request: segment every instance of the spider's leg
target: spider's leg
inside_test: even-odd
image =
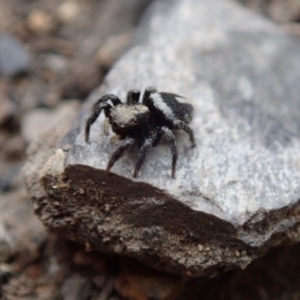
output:
[[[121,104],[121,103],[120,99],[116,96],[111,94],[106,94],[108,95],[105,95],[96,102],[93,107],[92,112],[89,118],[86,123],[85,130],[85,139],[88,143],[90,130],[91,125],[95,122],[102,110],[103,108],[106,117],[108,117],[110,111],[112,107],[108,102],[109,100],[115,106]]]
[[[98,102],[99,103],[107,103],[108,101],[112,101],[111,102],[114,106],[118,105],[122,103],[120,99],[116,96],[112,94],[107,94],[105,95],[100,99],[96,102],[94,106],[96,106]]]
[[[188,125],[181,121],[177,120],[173,122],[174,129],[181,129],[188,133],[190,138],[191,144],[192,142],[192,147],[195,147],[196,145],[194,137],[194,133],[193,131]]]
[[[140,149],[140,151],[138,157],[137,162],[134,169],[133,176],[133,177],[137,177],[137,175],[145,159],[146,155],[146,154],[151,146],[152,146],[154,139],[155,141],[156,134],[154,135],[149,137],[145,139],[145,140]]]
[[[145,89],[143,97],[142,103],[147,106],[149,100],[149,96],[152,95],[150,94],[158,91],[156,89],[152,87],[149,87]]]
[[[125,150],[129,148],[129,147],[135,143],[135,140],[132,138],[126,138],[121,145],[113,154],[110,159],[106,169],[106,172],[109,172],[112,167],[117,160],[122,156]]]
[[[177,149],[176,142],[174,135],[170,129],[165,126],[164,125],[161,129],[167,139],[169,143],[171,148],[172,158],[172,171],[171,175],[173,179],[175,178],[176,166],[177,159],[178,157],[178,153]]]
[[[164,133],[160,130],[159,130],[154,138],[152,145],[154,147],[156,147],[161,141],[163,134]]]
[[[132,105],[137,103],[139,102],[140,92],[141,91],[135,90],[130,90],[127,94],[127,98],[126,102],[128,105]]]
[[[89,141],[89,137],[90,129],[91,125],[95,122],[102,110],[103,109],[105,110],[105,114],[108,114],[111,108],[112,108],[110,104],[106,103],[98,103],[98,105],[95,105],[91,114],[86,123],[85,130],[85,139],[87,143]]]

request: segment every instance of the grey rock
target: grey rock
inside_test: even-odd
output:
[[[12,271],[12,267],[10,265],[6,264],[0,264],[0,287],[1,285],[1,284],[7,282],[7,281],[12,274],[13,273]]]
[[[19,183],[18,180],[19,179],[18,176],[20,176],[20,170],[22,169],[23,165],[24,164],[17,164],[19,165],[15,165],[8,170],[4,175],[0,176],[0,194],[4,192],[6,192],[13,188],[15,181],[17,181],[17,185]]]
[[[13,117],[16,110],[16,105],[7,97],[6,96],[4,91],[1,91],[0,94],[0,104],[1,108],[0,115],[0,128],[3,129],[9,120],[9,119]]]
[[[90,297],[92,293],[92,284],[91,280],[79,274],[75,274],[65,280],[62,286],[62,291],[61,289],[62,297],[65,300],[81,300],[90,299]]]
[[[32,213],[32,205],[27,197],[24,186],[23,187],[5,194],[0,194],[0,265],[6,262],[13,257],[17,258],[19,265],[25,265],[35,260],[40,255],[40,248],[46,240],[47,233],[43,225],[37,217]]]
[[[23,115],[21,122],[21,129],[22,135],[27,142],[30,142],[34,140],[39,138],[39,136],[54,126],[58,126],[61,122],[61,120],[65,118],[71,112],[77,111],[80,103],[76,100],[71,100],[66,103],[62,103],[56,106],[55,109],[50,110],[46,108],[38,108],[32,109],[28,112]]]
[[[101,292],[95,297],[95,300],[104,300],[109,299],[109,297],[113,290],[114,284],[114,282],[112,278],[107,278],[106,282],[105,283],[102,288]]]
[[[70,238],[85,244],[88,250],[104,250],[134,257],[159,269],[192,276],[211,275],[239,266],[243,267],[275,245],[300,241],[299,229],[300,167],[299,159],[300,109],[300,41],[288,35],[280,27],[230,0],[157,1],[150,8],[141,25],[135,43],[108,75],[103,86],[92,94],[67,135],[62,139],[62,130],[57,128],[56,134],[38,142],[32,149],[25,171],[25,177],[38,215],[48,227],[62,231]],[[179,156],[175,181],[170,177],[171,151],[166,143],[151,149],[137,179],[131,177],[137,150],[127,153],[114,166],[110,175],[105,173],[105,167],[116,145],[109,142],[110,137],[104,134],[103,116],[92,126],[90,145],[84,142],[84,126],[94,102],[103,94],[112,93],[124,99],[128,89],[143,89],[148,86],[156,86],[158,90],[178,93],[188,98],[195,107],[195,115],[191,125],[195,132],[197,147],[191,150],[187,135],[180,132],[176,134]]]
[[[29,56],[26,50],[24,45],[15,37],[11,35],[7,34],[0,34],[0,72],[3,76],[10,77],[17,75],[23,72],[27,72],[29,69]]]

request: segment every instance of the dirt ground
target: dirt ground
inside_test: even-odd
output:
[[[19,225],[16,230],[23,230],[30,223],[23,224],[28,216],[36,218],[27,211],[32,210],[23,185],[21,170],[26,158],[26,147],[52,122],[59,122],[55,117],[62,106],[74,105],[79,108],[81,103],[93,89],[100,85],[105,75],[121,55],[129,46],[142,13],[150,3],[150,0],[135,0],[129,1],[113,0],[0,0],[0,7],[0,209],[7,209],[5,203],[22,203],[24,210],[19,214],[30,214],[12,221]],[[134,268],[125,268],[123,260],[103,254],[87,253],[79,246],[67,241],[62,237],[44,232],[42,227],[35,231],[30,228],[31,244],[24,240],[20,242],[25,246],[12,251],[1,244],[1,237],[10,234],[9,229],[0,227],[0,299],[99,299],[99,300],[128,298],[142,300],[152,298],[142,286],[152,290],[157,290],[158,300],[167,293],[166,286],[178,286],[181,279],[139,267],[139,272]],[[182,289],[177,290],[173,299],[300,299],[300,244],[295,246],[275,249],[243,270],[236,270],[212,279],[194,279],[184,284]],[[240,0],[240,2],[279,23],[286,30],[300,38],[300,0]]]

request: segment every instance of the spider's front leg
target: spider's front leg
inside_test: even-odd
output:
[[[121,103],[120,99],[116,96],[111,94],[106,94],[108,95],[105,95],[95,103],[93,107],[92,112],[86,123],[85,128],[85,141],[88,142],[89,140],[90,129],[91,125],[95,122],[102,110],[104,110],[105,116],[109,118],[109,113],[112,108],[111,104],[107,103],[110,101],[114,106],[121,104]]]
[[[121,145],[113,154],[110,159],[106,169],[106,172],[109,172],[112,167],[117,160],[123,155],[124,151],[130,147],[130,146],[134,145],[135,141],[133,138],[126,138]]]
[[[140,151],[138,157],[137,162],[134,169],[133,176],[133,177],[137,177],[137,175],[145,159],[146,155],[146,154],[150,148],[153,144],[153,143],[156,139],[157,133],[154,133],[156,134],[149,136],[151,137],[146,138],[140,149]]]

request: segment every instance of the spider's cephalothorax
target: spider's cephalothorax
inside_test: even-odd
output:
[[[121,144],[113,154],[108,163],[106,171],[108,172],[114,164],[123,154],[125,150],[134,145],[140,149],[134,171],[132,176],[136,177],[150,147],[156,147],[159,143],[164,135],[171,146],[172,160],[172,177],[175,178],[176,163],[178,155],[175,138],[172,131],[176,129],[182,129],[188,133],[193,147],[195,146],[194,135],[192,129],[187,125],[192,121],[193,106],[186,102],[185,98],[175,94],[162,92],[158,92],[153,88],[147,88],[144,93],[142,103],[139,104],[140,92],[135,90],[129,91],[127,95],[127,100],[126,104],[121,102],[117,96],[110,94],[105,95],[94,104],[91,115],[86,123],[85,132],[85,139],[88,143],[91,124],[95,122],[101,111],[103,110],[108,121],[111,125],[113,131],[122,142]]]

